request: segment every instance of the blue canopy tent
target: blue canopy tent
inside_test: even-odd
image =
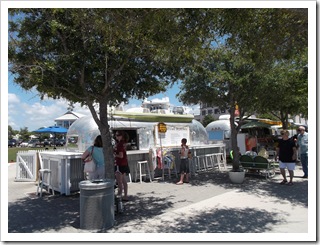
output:
[[[40,133],[52,133],[54,136],[54,146],[56,142],[56,134],[66,134],[68,130],[68,129],[58,126],[49,126],[49,127],[36,130],[33,132]]]
[[[39,133],[59,133],[63,134],[67,133],[68,129],[62,127],[56,126],[50,126],[50,127],[39,129],[34,131],[34,132]]]

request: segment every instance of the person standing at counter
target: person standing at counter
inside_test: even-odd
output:
[[[186,145],[187,141],[186,137],[181,140],[181,148],[180,153],[179,151],[181,161],[180,162],[180,181],[175,184],[180,185],[182,185],[184,182],[184,175],[186,178],[186,183],[189,183],[189,159],[188,161],[189,156],[191,153],[188,146]]]
[[[130,169],[129,169],[127,156],[125,143],[126,144],[128,140],[127,134],[123,131],[117,131],[116,134],[116,144],[114,149],[115,165],[115,174],[118,186],[118,196],[122,197],[122,192],[124,192],[124,197],[123,195],[122,201],[128,201],[128,183],[127,185],[126,175],[130,173]]]
[[[92,151],[92,158],[93,158],[96,165],[96,168],[94,172],[90,173],[88,173],[88,178],[89,180],[96,179],[105,179],[105,167],[103,149],[102,140],[101,135],[99,135],[95,138],[93,146],[88,147],[86,151],[83,153],[82,158],[83,160],[91,154]]]

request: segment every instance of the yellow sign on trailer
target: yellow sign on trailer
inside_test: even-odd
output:
[[[161,133],[166,133],[167,131],[167,127],[165,123],[161,122],[159,123],[158,124],[158,132]]]

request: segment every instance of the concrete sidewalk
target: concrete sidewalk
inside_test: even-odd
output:
[[[247,234],[243,239],[248,239],[248,233],[259,234],[260,238],[267,235],[266,240],[273,240],[269,233],[298,233],[302,239],[308,232],[308,180],[300,178],[303,174],[300,166],[296,166],[294,186],[278,185],[282,177],[278,174],[269,181],[262,177],[247,176],[243,184],[231,184],[227,173],[211,172],[199,174],[191,179],[190,183],[179,186],[175,184],[176,179],[149,183],[129,183],[129,190],[130,201],[125,204],[125,213],[116,216],[116,223],[111,229],[90,231],[80,229],[80,196],[78,192],[70,196],[52,196],[46,195],[42,198],[35,195],[36,183],[32,182],[15,182],[15,164],[9,164],[9,190],[8,203],[9,207],[8,233],[14,237],[14,233],[108,233],[110,239],[112,233],[166,233],[158,241],[171,241],[179,238],[172,237],[172,233],[203,233],[207,235],[214,235],[214,239],[218,241],[221,233],[236,234]],[[187,237],[189,241],[197,241],[201,239],[184,234],[182,240]],[[144,237],[139,236],[138,241],[146,240]],[[292,236],[286,236],[288,240],[283,241],[291,241]],[[78,236],[72,239],[77,241]],[[124,235],[122,240],[126,240]]]

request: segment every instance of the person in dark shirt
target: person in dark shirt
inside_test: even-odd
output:
[[[289,131],[284,129],[281,133],[282,138],[278,140],[277,154],[279,161],[279,165],[281,174],[283,178],[282,182],[279,184],[284,184],[293,185],[292,181],[295,167],[295,163],[297,156],[296,145],[294,141],[290,138],[289,137]],[[289,183],[288,180],[287,182],[286,176],[285,168],[287,168],[289,173],[290,179]]]
[[[116,140],[117,142],[114,148],[115,166],[115,172],[116,178],[118,185],[118,196],[121,197],[122,195],[122,190],[124,193],[124,197],[123,195],[122,201],[128,201],[128,185],[126,179],[126,175],[130,173],[127,156],[125,144],[126,144],[128,140],[126,139],[128,138],[125,132],[123,131],[117,131],[116,134]]]

